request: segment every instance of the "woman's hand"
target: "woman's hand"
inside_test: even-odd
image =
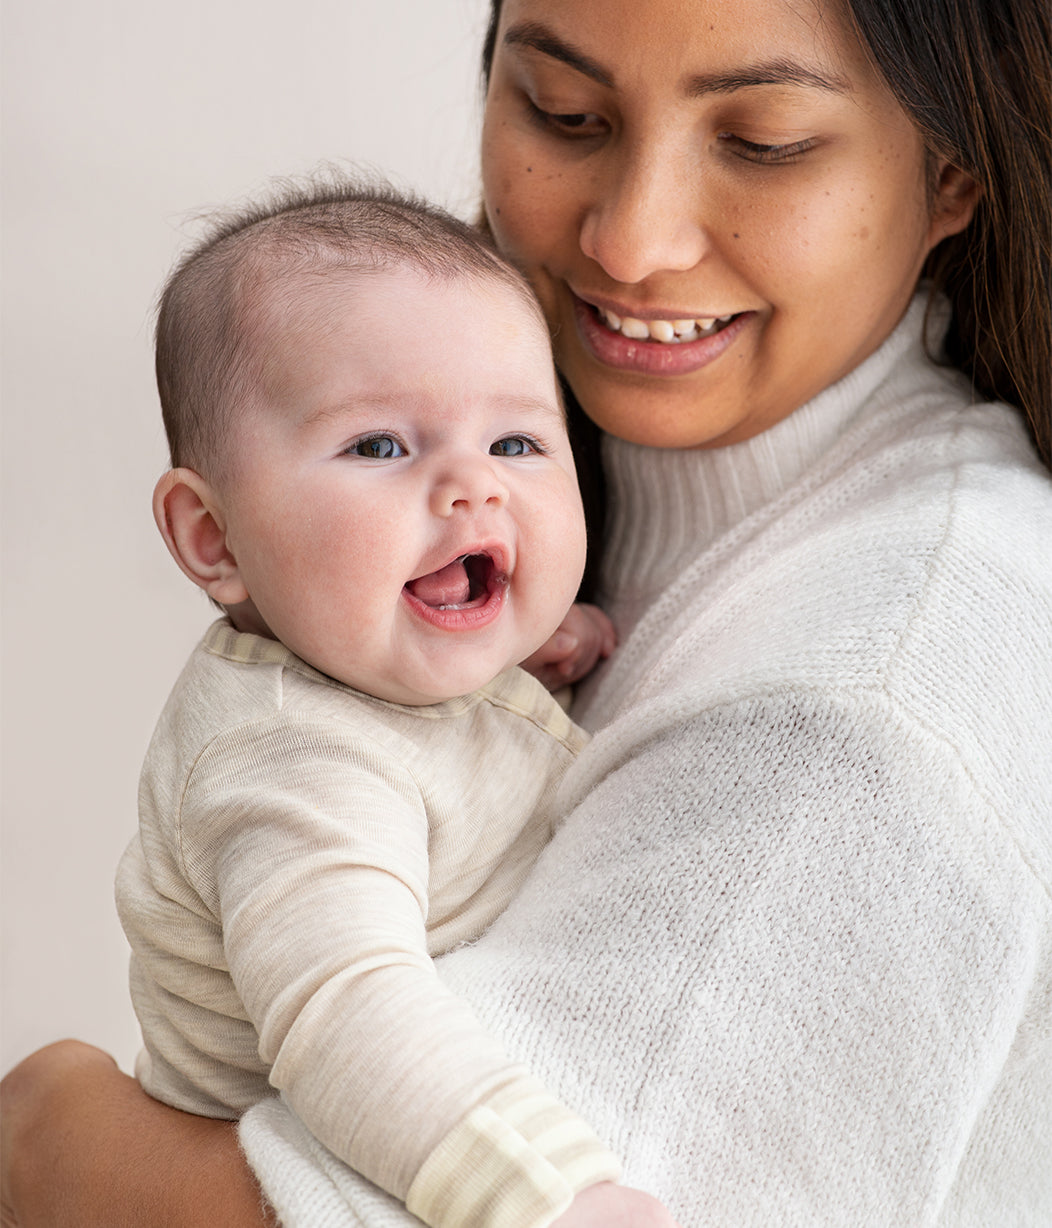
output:
[[[532,674],[551,691],[578,681],[590,673],[599,660],[610,656],[616,646],[616,634],[613,625],[605,613],[594,605],[574,604],[550,639],[522,663],[522,667]]]
[[[679,1228],[663,1204],[644,1192],[608,1182],[602,1182],[584,1189],[576,1195],[570,1208],[552,1223],[551,1228]]]
[[[157,1228],[264,1228],[276,1225],[240,1150],[234,1123],[191,1116],[154,1101],[101,1050],[77,1041],[60,1041],[31,1055],[7,1074],[0,1085],[4,1123],[0,1155],[0,1224],[4,1228],[54,1228],[58,1225],[75,1225],[79,1228]]]

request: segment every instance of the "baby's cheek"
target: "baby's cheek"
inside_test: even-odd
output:
[[[563,502],[562,514],[557,521],[557,530],[553,535],[550,547],[554,566],[558,564],[558,575],[563,578],[564,589],[575,595],[584,571],[587,544],[583,510],[574,485],[568,492]]]

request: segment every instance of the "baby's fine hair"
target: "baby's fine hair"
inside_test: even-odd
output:
[[[265,198],[213,217],[208,234],[181,258],[162,290],[157,319],[155,357],[158,389],[173,468],[186,465],[208,475],[222,468],[233,412],[243,401],[256,376],[248,320],[265,284],[267,294],[279,295],[292,278],[350,271],[373,272],[406,265],[438,280],[467,276],[502,284],[520,295],[540,319],[539,308],[525,280],[478,230],[440,208],[382,182],[362,182],[331,173],[321,180],[276,183]]]

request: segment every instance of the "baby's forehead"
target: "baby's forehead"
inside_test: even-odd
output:
[[[528,383],[533,386],[533,371],[549,390],[545,395],[562,419],[564,412],[552,361],[547,328],[534,295],[511,274],[507,277],[470,268],[437,274],[404,259],[380,264],[266,262],[257,265],[241,279],[239,312],[243,371],[253,400],[261,396],[263,404],[287,404],[291,389],[325,385],[330,357],[339,363],[332,381],[339,386],[344,356],[354,352],[357,365],[363,338],[367,354],[365,365],[371,373],[370,400],[377,401],[377,374],[391,368],[381,383],[392,391],[411,382],[426,352],[424,334],[446,331],[449,346],[462,347],[467,341],[457,328],[470,327],[480,337],[479,317],[504,321],[496,326],[529,367]],[[396,349],[368,340],[379,320],[379,330],[390,340],[387,324],[394,321],[400,342]],[[448,370],[446,349],[434,357],[439,376]],[[465,296],[478,303],[479,313],[464,318]],[[492,375],[492,365],[487,376],[477,367],[481,388]],[[502,367],[502,378],[515,382],[510,369]],[[506,400],[514,388],[501,389]]]

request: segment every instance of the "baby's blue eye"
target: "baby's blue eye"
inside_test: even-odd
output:
[[[506,457],[517,457],[538,451],[537,445],[530,439],[520,436],[513,436],[496,441],[490,446],[490,455]]]
[[[369,459],[383,460],[396,458],[405,455],[405,450],[397,439],[388,435],[375,435],[355,441],[349,448],[347,452]]]

